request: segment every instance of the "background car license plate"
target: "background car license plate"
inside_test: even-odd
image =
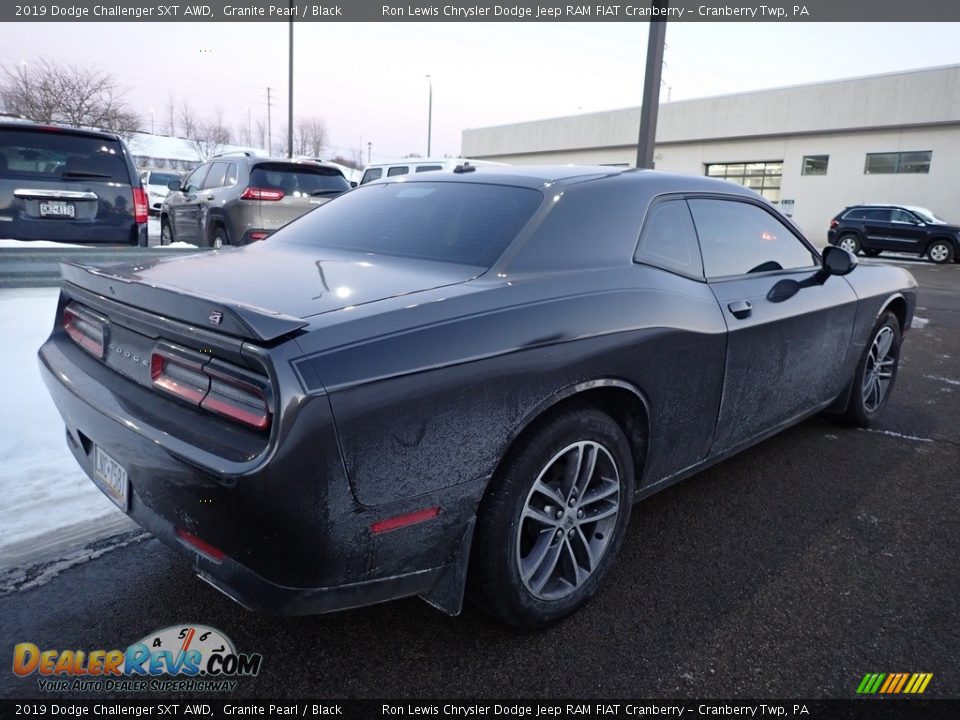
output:
[[[128,478],[126,470],[115,460],[97,446],[95,446],[95,479],[108,496],[123,510],[127,511],[128,499]]]
[[[75,217],[75,207],[73,203],[61,201],[48,201],[40,203],[40,213],[42,217],[50,216],[59,217]]]

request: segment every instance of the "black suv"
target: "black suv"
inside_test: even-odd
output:
[[[181,182],[174,181],[169,184],[170,192],[160,210],[162,244],[181,241],[205,247],[217,247],[230,244],[239,245],[264,239],[281,227],[351,188],[343,173],[337,167],[316,162],[256,157],[246,153],[215,156],[201,165]]]
[[[831,220],[828,232],[828,242],[855,253],[862,251],[865,255],[873,257],[885,251],[925,255],[938,264],[949,263],[960,257],[960,227],[949,224],[925,208],[905,205],[871,205],[849,206]]]
[[[120,138],[112,133],[15,121],[0,123],[0,237],[18,240],[43,240],[82,244],[146,246],[148,205],[146,195],[129,152]]]

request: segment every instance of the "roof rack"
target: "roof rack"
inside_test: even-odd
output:
[[[241,155],[247,157],[254,157],[254,153],[252,151],[244,150],[235,150],[231,151],[227,151],[215,154],[210,156],[211,159],[216,158]]]

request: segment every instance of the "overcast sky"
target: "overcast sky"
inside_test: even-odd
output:
[[[323,117],[329,129],[331,155],[362,147],[364,159],[370,141],[374,160],[426,152],[428,96],[426,74],[433,77],[433,155],[459,155],[462,129],[638,105],[641,97],[647,30],[645,23],[302,23],[295,27],[295,115]],[[201,114],[222,110],[234,128],[266,115],[266,86],[273,87],[273,140],[279,144],[287,112],[287,23],[189,23],[6,23],[0,30],[0,64],[36,63],[42,58],[97,67],[112,73],[129,91],[127,96],[150,128],[150,107],[157,133],[166,131],[168,96],[189,103]],[[661,102],[699,97],[960,62],[959,23],[871,24],[756,23],[673,23],[668,26]]]

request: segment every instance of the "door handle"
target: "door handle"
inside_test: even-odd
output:
[[[744,319],[750,316],[752,311],[752,306],[750,302],[745,300],[738,300],[740,301],[735,301],[728,304],[728,308],[735,318],[740,319]]]

